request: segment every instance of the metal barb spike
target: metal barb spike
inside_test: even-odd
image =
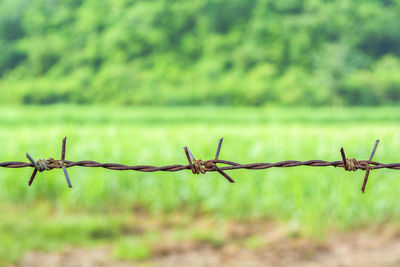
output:
[[[67,183],[70,189],[71,187],[72,189],[72,185],[66,168],[64,164],[65,157],[66,145],[66,141],[67,137],[64,137],[62,141],[62,150],[61,157],[62,167]]]
[[[223,138],[220,138],[217,149],[215,156],[215,160],[218,160],[222,144]]]
[[[363,182],[361,189],[361,190],[363,194],[365,193],[365,189],[368,181],[370,170],[371,167],[370,166],[368,162],[367,165]],[[380,141],[381,140],[376,140],[371,153],[368,161],[372,161],[372,159],[376,151],[378,145]]]

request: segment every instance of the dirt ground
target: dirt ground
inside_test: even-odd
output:
[[[323,241],[319,242],[299,237],[289,237],[285,229],[271,222],[257,222],[255,223],[233,223],[227,228],[228,240],[222,244],[218,245],[195,241],[188,241],[173,243],[165,243],[161,242],[153,247],[153,256],[146,260],[130,262],[112,260],[110,248],[104,247],[93,249],[69,248],[57,253],[29,252],[17,266],[26,267],[57,266],[61,267],[100,266],[183,266],[326,266],[400,266],[400,228],[393,226],[381,226],[345,233],[332,233]],[[260,245],[256,248],[251,248],[241,245],[236,241],[255,234],[260,238]]]

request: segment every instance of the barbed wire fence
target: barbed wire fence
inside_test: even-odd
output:
[[[230,184],[235,182],[225,171],[238,169],[259,170],[278,167],[294,167],[301,166],[324,167],[330,166],[342,168],[348,171],[355,171],[359,169],[365,171],[364,179],[362,185],[361,190],[364,194],[368,178],[371,170],[381,169],[385,168],[390,169],[400,170],[400,163],[393,163],[385,164],[373,161],[372,160],[380,140],[376,140],[368,160],[361,160],[359,161],[354,158],[347,158],[343,148],[340,149],[340,152],[342,160],[338,161],[311,160],[305,161],[299,161],[291,160],[272,163],[255,163],[243,164],[219,159],[220,152],[223,139],[222,137],[219,141],[214,159],[204,161],[200,159],[196,160],[192,153],[186,145],[184,151],[188,161],[188,165],[168,165],[164,166],[136,165],[132,166],[115,163],[101,163],[89,160],[77,161],[73,161],[65,160],[66,144],[66,136],[62,141],[61,160],[56,160],[52,158],[35,160],[26,152],[26,156],[30,162],[21,162],[17,161],[5,162],[0,162],[0,167],[9,168],[17,168],[34,167],[33,172],[27,184],[31,186],[38,172],[48,171],[54,169],[62,169],[64,173],[68,186],[72,189],[72,185],[67,169],[76,166],[98,168],[103,168],[113,170],[129,170],[143,172],[155,172],[159,171],[168,172],[173,172],[185,170],[191,170],[193,174],[197,174],[218,171]],[[222,164],[225,166],[217,166],[217,164]]]

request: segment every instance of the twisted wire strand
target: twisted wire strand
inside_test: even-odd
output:
[[[216,171],[224,177],[228,182],[232,183],[236,182],[224,171],[229,170],[245,169],[250,170],[258,170],[281,167],[285,168],[302,166],[321,167],[327,167],[329,166],[343,168],[347,171],[365,170],[365,174],[361,190],[364,193],[368,178],[371,170],[387,168],[388,169],[400,170],[400,163],[393,163],[385,164],[373,161],[372,159],[380,140],[376,140],[372,151],[368,160],[364,160],[358,161],[354,158],[350,159],[346,157],[343,147],[340,149],[342,160],[338,161],[311,160],[305,161],[290,160],[271,163],[252,163],[244,164],[218,159],[223,138],[220,139],[214,159],[204,161],[200,159],[196,160],[192,153],[187,146],[183,147],[189,164],[187,165],[168,165],[164,166],[136,165],[132,166],[116,163],[102,163],[90,160],[76,161],[71,161],[65,160],[66,142],[66,136],[62,141],[61,160],[56,160],[52,158],[46,159],[40,159],[36,162],[27,152],[25,156],[29,159],[30,163],[17,161],[5,162],[0,162],[0,167],[7,168],[17,168],[34,167],[33,172],[27,184],[31,186],[36,176],[37,172],[48,171],[54,169],[63,169],[68,186],[72,189],[72,186],[67,169],[76,166],[80,167],[101,168],[112,170],[129,170],[143,172],[155,172],[159,171],[168,172],[174,172],[189,169],[193,174],[197,174]],[[217,164],[223,164],[224,166],[217,166]]]
[[[297,161],[295,160],[283,161],[272,163],[256,163],[242,164],[230,161],[222,160],[209,160],[204,162],[206,165],[211,162],[215,164],[224,164],[229,166],[218,167],[221,170],[230,170],[243,169],[256,170],[280,167],[296,167],[301,166],[324,167],[332,166],[335,167],[344,168],[343,161],[329,161],[319,160]],[[168,172],[172,172],[181,171],[187,169],[191,169],[189,165],[168,165],[164,166],[138,165],[133,165],[133,166],[116,163],[102,163],[90,160],[76,161],[77,162],[65,160],[64,163],[65,168],[69,168],[77,166],[81,167],[102,168],[113,170],[129,170],[143,172],[155,172],[159,171]],[[365,163],[372,165],[373,169],[384,169],[382,168],[400,170],[400,163],[393,163],[385,164],[373,161],[361,160],[355,166],[356,169],[366,170],[366,166]],[[7,168],[15,168],[36,167],[31,163],[15,161],[9,162],[0,162],[0,167]],[[50,169],[63,168],[60,164],[47,163],[47,167]],[[213,171],[217,171],[215,168],[205,168],[206,172]]]

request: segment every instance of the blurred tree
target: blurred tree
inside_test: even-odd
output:
[[[0,102],[9,103],[49,104],[57,102],[139,104],[171,104],[266,105],[271,104],[294,105],[370,105],[399,103],[400,98],[399,67],[400,45],[400,1],[359,0],[355,1],[339,0],[293,0],[283,1],[261,0],[214,0],[194,1],[172,0],[101,0],[36,0],[1,0],[0,5],[0,89],[5,97],[1,98]]]

